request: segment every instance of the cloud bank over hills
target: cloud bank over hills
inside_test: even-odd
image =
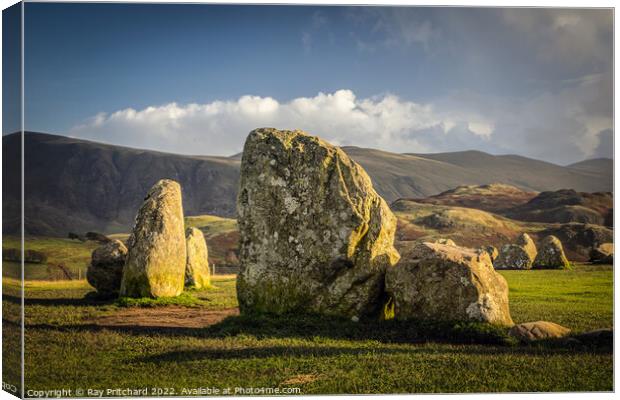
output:
[[[352,90],[346,89],[283,101],[268,97],[246,95],[234,100],[219,100],[202,104],[184,104],[172,103],[140,109],[127,108],[109,113],[102,112],[75,126],[68,132],[70,136],[104,141],[109,143],[186,154],[230,155],[241,151],[247,133],[256,127],[269,126],[284,129],[303,129],[341,146],[350,145],[375,148],[395,152],[437,152],[476,149],[498,154],[520,154],[563,164],[588,158],[609,156],[608,142],[612,126],[612,118],[589,115],[585,107],[606,82],[602,76],[590,76],[582,80],[577,87],[554,93],[547,92],[528,100],[513,100],[464,92],[455,93],[432,102],[413,102],[389,93],[361,99]]]

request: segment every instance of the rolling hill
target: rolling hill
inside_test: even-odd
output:
[[[28,234],[66,236],[69,231],[81,232],[93,229],[107,233],[126,232],[131,226],[137,210],[146,192],[159,178],[170,178],[179,181],[183,189],[185,215],[210,214],[225,217],[234,216],[239,173],[240,157],[187,156],[111,145],[54,135],[29,132],[25,136],[25,229]],[[590,165],[587,161],[566,167],[518,156],[496,156],[474,151],[434,154],[397,154],[378,150],[344,146],[343,150],[367,170],[378,192],[389,202],[402,198],[428,197],[462,185],[480,185],[494,183],[510,184],[526,191],[543,191],[567,188],[585,192],[612,191],[613,163],[599,160]],[[20,136],[15,134],[3,136],[3,167],[5,179],[5,201],[3,207],[5,215],[15,214],[19,192],[19,181],[11,171],[18,164]],[[19,227],[16,220],[6,220],[5,232],[17,231]]]

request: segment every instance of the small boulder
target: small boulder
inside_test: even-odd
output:
[[[185,287],[193,287],[198,289],[208,287],[210,283],[210,272],[208,256],[208,248],[203,234],[201,230],[190,226],[186,231],[187,261],[185,275]]]
[[[455,321],[480,321],[505,326],[513,326],[509,309],[508,286],[506,280],[494,270],[488,254],[465,248],[434,243],[422,243],[407,249],[398,264],[387,271],[385,285],[386,292],[392,298],[394,306],[394,318],[403,320],[410,319]]]
[[[86,277],[89,284],[95,288],[100,295],[115,295],[119,293],[123,272],[123,268],[126,260],[127,250],[126,246],[120,240],[112,240],[93,250],[91,257],[91,262],[87,269]]]
[[[604,243],[594,248],[590,252],[590,262],[597,264],[613,264],[613,259],[614,247],[613,243]]]
[[[186,261],[186,246],[181,191],[180,185],[175,181],[164,179],[157,182],[148,193],[136,217],[136,222],[128,242],[128,254],[123,273],[120,295],[130,297],[170,297],[179,295],[184,289]]]
[[[556,323],[544,321],[537,321],[535,322],[522,323],[514,326],[510,329],[509,334],[521,341],[525,342],[529,342],[537,340],[560,338],[570,334],[570,329],[564,327]]]
[[[531,269],[537,256],[537,250],[532,238],[526,233],[524,233],[517,239],[516,244],[509,244],[502,246],[501,250],[498,255],[493,264],[496,269]]]
[[[534,262],[534,268],[568,269],[571,265],[565,255],[562,244],[557,237],[550,235],[544,238],[540,244],[539,249],[540,249]]]
[[[240,188],[237,201],[238,223],[240,234],[240,271],[237,281],[237,293],[241,312],[266,312],[273,313],[302,312],[360,318],[367,315],[379,316],[385,269],[397,262],[399,256],[394,246],[396,219],[384,200],[376,193],[366,172],[343,151],[321,139],[301,131],[288,131],[263,128],[251,131],[245,143],[241,165]]]

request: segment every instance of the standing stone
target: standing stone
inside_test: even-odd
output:
[[[523,233],[517,240],[516,244],[509,244],[502,246],[498,256],[494,261],[493,264],[496,269],[531,269],[537,256],[537,249],[532,239],[527,233]]]
[[[186,263],[186,248],[181,191],[180,185],[175,181],[164,179],[157,182],[148,193],[136,217],[136,222],[128,242],[128,255],[124,270],[120,292],[121,296],[136,297],[167,297],[176,296],[183,292]]]
[[[614,247],[613,243],[604,243],[596,247],[593,247],[590,253],[590,262],[597,264],[613,264]]]
[[[95,288],[99,294],[109,296],[118,294],[120,289],[124,266],[128,252],[126,246],[120,240],[112,240],[95,249],[92,253],[91,258],[91,262],[87,269],[86,277],[89,284]]]
[[[185,275],[185,287],[194,287],[198,289],[208,287],[210,283],[210,274],[207,245],[202,231],[193,227],[189,227],[186,231],[187,261]]]
[[[412,247],[405,251],[399,263],[393,268],[387,269],[385,285],[386,291],[393,301],[394,309],[394,318],[403,320],[410,319],[445,321],[480,321],[505,326],[512,326],[513,322],[510,315],[507,283],[503,277],[495,271],[488,254],[470,249],[434,243],[423,243]]]
[[[398,261],[399,255],[393,246],[396,219],[383,199],[376,193],[366,172],[340,149],[318,138],[299,131],[286,131],[265,128],[252,131],[246,141],[243,154],[237,209],[240,232],[240,273],[237,280],[237,291],[241,312],[253,311],[278,313],[303,312],[345,316],[358,319],[364,315],[379,315],[385,269]]]
[[[535,244],[531,237],[526,233],[522,233],[519,237],[516,242],[516,244],[520,246],[528,253],[529,257],[534,261],[537,255],[537,249]]]
[[[552,235],[549,235],[544,238],[539,247],[540,249],[534,262],[534,267],[539,268],[545,268],[566,269],[570,267],[570,263],[565,255],[562,244],[558,238]]]

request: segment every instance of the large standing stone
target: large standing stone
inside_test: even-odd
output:
[[[87,269],[86,277],[89,284],[95,288],[100,295],[114,295],[118,294],[120,289],[124,266],[128,252],[126,246],[120,240],[111,240],[92,251],[91,262]]]
[[[181,191],[180,185],[175,181],[164,179],[157,182],[148,193],[138,213],[134,228],[128,242],[128,255],[124,270],[120,292],[121,296],[138,297],[165,297],[176,296],[183,292],[186,263],[186,246]]]
[[[529,235],[524,232],[517,240],[516,244],[509,244],[502,246],[498,256],[493,262],[494,267],[497,269],[531,269],[537,256],[537,250],[533,241]]]
[[[478,321],[507,326],[513,325],[509,309],[508,286],[504,278],[494,270],[488,254],[470,249],[434,243],[423,243],[412,247],[405,251],[399,263],[393,268],[388,269],[386,276],[386,291],[393,301],[394,307],[394,318],[399,319],[409,319],[455,321]]]
[[[208,256],[208,248],[202,231],[194,227],[189,227],[186,231],[187,261],[185,275],[185,287],[194,287],[198,289],[208,287],[210,283],[210,272]]]
[[[376,193],[366,172],[340,149],[318,138],[299,131],[285,131],[265,128],[252,131],[246,140],[241,167],[240,189],[237,203],[240,233],[240,258],[241,270],[236,284],[241,312],[252,311],[282,313],[293,311],[347,316],[355,319],[367,315],[380,313],[384,270],[397,262],[399,256],[393,245],[396,219],[383,199]]]
[[[570,263],[565,255],[562,244],[558,238],[552,235],[549,235],[544,238],[540,244],[538,253],[534,263],[534,268],[545,268],[566,269],[570,267]]]

